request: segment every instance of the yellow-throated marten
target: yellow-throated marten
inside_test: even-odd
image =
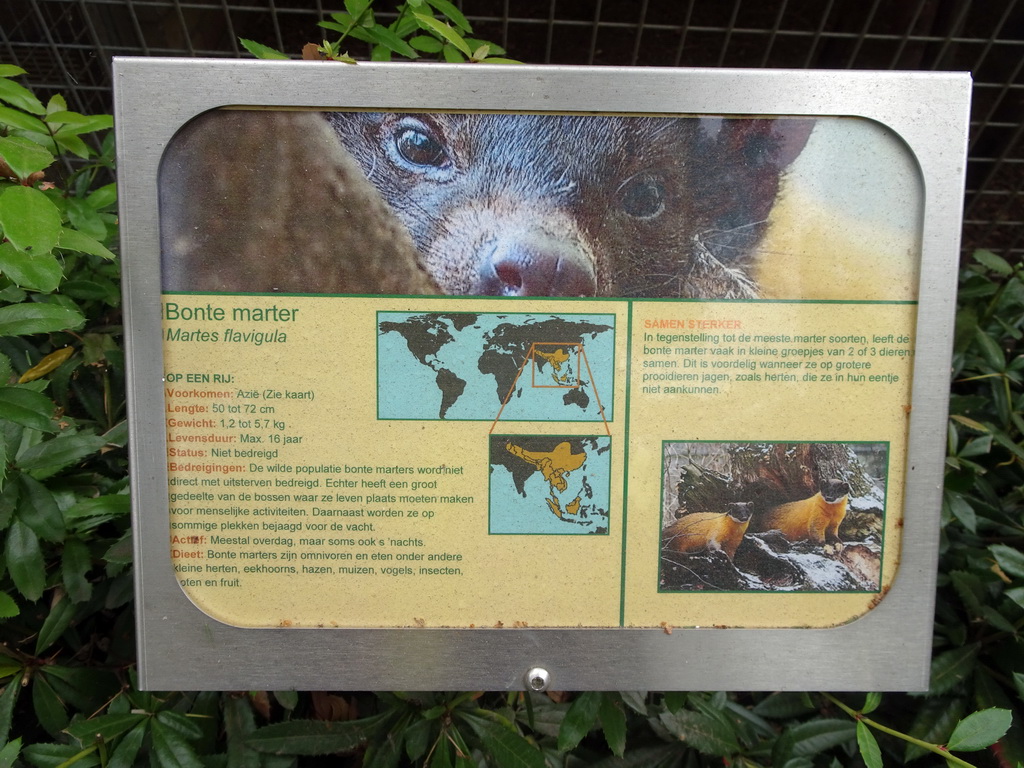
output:
[[[839,528],[846,514],[850,489],[847,483],[838,479],[828,479],[821,482],[820,491],[813,496],[774,507],[764,514],[757,517],[751,524],[751,530],[757,532],[778,530],[790,541],[808,541],[842,550],[842,543],[838,535]]]
[[[685,553],[703,551],[722,551],[732,560],[750,523],[753,504],[744,502],[729,503],[725,512],[697,512],[685,515],[663,531],[662,540],[662,549]]]
[[[634,296],[700,298],[753,298],[759,294],[749,272],[778,194],[781,174],[801,152],[813,126],[811,119],[683,118],[568,115],[335,112],[327,116],[344,145],[409,232],[425,267],[445,294],[513,296]]]

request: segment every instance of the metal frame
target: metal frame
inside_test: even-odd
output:
[[[528,670],[556,689],[914,690],[928,687],[948,385],[971,82],[967,74],[652,69],[419,65],[415,64],[336,66],[298,62],[250,62],[173,59],[115,59],[114,75],[128,361],[140,682],[147,689],[517,689],[526,687]],[[179,587],[170,564],[164,412],[156,167],[169,140],[186,121],[206,110],[226,105],[523,111],[860,116],[884,123],[906,142],[920,166],[926,197],[902,557],[894,585],[877,607],[855,622],[832,629],[624,629],[241,629],[220,624],[195,608]]]

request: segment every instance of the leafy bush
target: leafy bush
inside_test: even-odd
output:
[[[395,55],[408,59],[418,59],[422,56],[433,57],[450,63],[473,62],[502,63],[518,63],[500,56],[506,51],[495,43],[469,37],[473,31],[467,19],[450,0],[408,0],[395,8],[396,19],[389,25],[379,24],[373,10],[374,0],[345,0],[346,11],[331,14],[331,21],[319,22],[322,28],[340,33],[341,37],[334,41],[325,40],[319,45],[312,43],[305,45],[302,58],[331,60],[354,64],[357,60],[348,54],[347,45],[352,41],[360,41],[368,45],[371,61],[388,61]],[[266,59],[288,59],[286,54],[251,40],[241,39],[242,45],[255,56]]]
[[[951,752],[974,753],[979,764],[1013,766],[1024,760],[1024,731],[1010,719],[1024,696],[1024,662],[1019,635],[1024,622],[1024,520],[1022,514],[1024,435],[1021,340],[1024,321],[1024,271],[983,250],[963,272],[955,355],[932,687],[926,695],[593,692],[578,694],[204,692],[140,692],[135,685],[130,538],[125,454],[124,371],[118,308],[114,185],[100,185],[98,171],[112,167],[112,142],[108,116],[79,116],[56,96],[45,106],[13,80],[22,70],[0,65],[0,452],[0,527],[4,532],[0,574],[0,765],[128,767],[144,761],[160,768],[291,766],[319,754],[366,766],[703,766],[809,766],[911,763],[933,752],[955,765],[971,765]]]

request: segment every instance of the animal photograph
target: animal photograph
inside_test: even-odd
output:
[[[440,113],[226,109],[206,112],[185,125],[170,142],[161,161],[158,180],[163,289],[169,291],[340,294],[446,294],[454,296],[684,298],[914,298],[918,215],[912,158],[901,164],[891,136],[878,135],[872,123],[837,118]]]
[[[663,444],[663,495],[660,544],[659,590],[663,592],[731,592],[754,591],[791,592],[875,592],[880,590],[888,463],[888,443],[745,443],[667,442]]]

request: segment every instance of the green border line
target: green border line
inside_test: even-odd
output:
[[[665,444],[672,442],[683,442],[693,444],[713,444],[750,445],[754,444],[789,445],[886,445],[886,463],[880,478],[885,488],[885,495],[882,501],[882,540],[879,545],[879,588],[872,590],[722,590],[715,592],[707,592],[699,590],[665,590],[660,587],[660,576],[662,572],[662,537],[664,510],[658,515],[657,538],[657,564],[658,581],[657,594],[662,595],[758,595],[881,595],[885,579],[886,533],[888,526],[890,480],[892,461],[892,440],[722,440],[662,440],[662,496],[658,503],[665,503]],[[869,611],[870,607],[862,613],[858,613],[849,621],[855,621]]]
[[[637,302],[723,304],[838,304],[861,305],[918,305],[919,300],[846,300],[824,299],[742,299],[655,297],[524,297],[412,294],[341,294],[319,293],[253,292],[185,291],[161,291],[161,296],[207,296],[315,298],[401,299],[463,301],[503,301],[512,303],[547,301],[560,304],[567,302]],[[530,313],[510,311],[509,314]],[[467,313],[472,310],[460,310]]]
[[[630,389],[632,354],[633,302],[629,301],[627,305],[627,345],[625,365],[625,390],[624,394],[623,447],[622,509],[621,514],[622,521],[620,567],[620,592],[619,627],[625,626],[624,622],[626,591],[627,524],[628,508],[626,501],[628,497],[629,459],[630,441],[630,410],[631,396]]]

